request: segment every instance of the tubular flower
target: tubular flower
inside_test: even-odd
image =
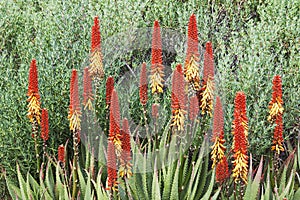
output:
[[[139,95],[140,97],[140,102],[144,107],[147,103],[148,97],[148,91],[147,74],[146,63],[143,63],[141,68],[140,79]]]
[[[198,98],[195,94],[194,96],[192,96],[190,100],[189,113],[189,117],[191,121],[195,120],[198,114],[199,110]]]
[[[48,117],[48,113],[47,109],[43,108],[45,109],[42,109],[41,122],[41,138],[45,141],[47,141],[49,138],[49,128]]]
[[[232,170],[234,180],[236,183],[241,180],[246,184],[247,184],[248,165],[248,161],[247,148],[248,142],[245,130],[245,127],[243,123],[243,117],[240,109],[238,109],[245,106],[243,105],[238,105],[239,103],[244,102],[245,98],[245,94],[242,92],[238,92],[235,99],[234,121],[233,122],[233,131],[234,137],[233,148],[234,156],[233,154],[234,161],[232,162],[234,166],[233,172]]]
[[[127,119],[124,119],[123,122],[123,126],[121,132],[122,151],[121,156],[121,164],[119,170],[120,177],[126,177],[128,178],[133,175],[132,174],[131,167],[132,167],[131,160],[131,150],[130,137],[130,133]]]
[[[77,131],[78,131],[82,128],[80,126],[81,122],[80,116],[81,118],[80,104],[78,88],[78,81],[77,70],[73,69],[71,78],[70,87],[70,100],[69,113],[68,118],[70,122],[70,130],[74,132]]]
[[[107,152],[107,174],[108,172],[107,181],[107,190],[119,191],[118,190],[117,171],[116,157],[115,150],[115,146],[112,141],[108,141]]]
[[[65,149],[63,145],[60,145],[58,148],[58,161],[64,164],[65,162]]]
[[[90,63],[90,67],[89,71],[91,76],[93,79],[97,78],[102,79],[104,76],[103,61],[103,57],[101,49],[101,42],[100,29],[98,17],[96,16],[94,19],[94,25],[92,26],[91,37],[91,50]]]
[[[211,42],[207,42],[206,45],[206,50],[204,55],[204,59],[203,78],[203,84],[201,89],[200,90],[200,107],[202,111],[202,115],[206,114],[207,112],[210,116],[212,115],[213,105],[213,101],[214,81],[214,62],[212,46]]]
[[[28,107],[28,112],[27,116],[29,119],[32,124],[35,120],[39,125],[40,123],[40,119],[41,115],[40,110],[41,110],[40,105],[40,97],[38,89],[38,75],[36,61],[34,58],[31,62],[29,72],[29,76],[28,80],[29,82],[27,95],[28,97],[27,101],[29,102]]]
[[[118,97],[117,92],[113,88],[112,94],[110,110],[110,114],[109,135],[109,140],[112,141],[115,147],[117,157],[120,157],[121,155],[122,148],[120,130],[120,113]]]
[[[226,149],[226,148],[224,145],[225,142],[223,129],[224,125],[223,113],[221,101],[219,95],[216,99],[216,103],[215,108],[213,122],[213,133],[212,142],[214,142],[213,146],[212,146],[211,159],[213,162],[212,167],[213,169],[215,165],[223,159]]]
[[[197,26],[196,17],[193,13],[190,17],[188,27],[187,49],[187,51],[184,69],[184,73],[186,81],[187,81],[192,85],[194,90],[197,91],[200,89],[200,84],[199,65],[198,61],[199,62],[198,41],[198,33]]]
[[[276,124],[276,126],[274,132],[273,140],[271,149],[277,153],[278,154],[280,154],[280,150],[282,152],[284,151],[283,142],[283,128],[282,115],[278,115],[275,122]]]
[[[186,111],[186,99],[184,87],[185,87],[185,82],[184,77],[182,72],[182,68],[181,64],[178,64],[174,72],[172,82],[172,89],[171,98],[172,106],[171,104],[172,110],[172,121],[171,126],[175,126],[176,127],[178,131],[180,131],[184,129],[184,123]]]
[[[217,163],[216,168],[216,182],[220,182],[218,183],[223,184],[224,180],[225,182],[227,178],[229,178],[230,175],[229,172],[228,164],[226,156],[223,156],[222,160],[221,161]]]
[[[106,85],[106,103],[107,107],[109,107],[111,103],[111,100],[112,92],[114,88],[114,80],[112,76],[110,76],[107,78]]]
[[[164,79],[163,81],[164,73],[163,71],[164,67],[162,64],[162,44],[160,31],[160,27],[158,22],[157,19],[154,23],[153,33],[152,40],[152,58],[151,67],[150,84],[151,90],[153,94],[155,93],[160,94],[158,93],[163,93],[163,85]]]
[[[244,130],[246,139],[248,136],[248,119],[246,113],[246,96],[243,92],[239,92],[236,94],[235,103],[235,108],[236,112],[238,112],[241,118],[241,125],[242,123]],[[233,124],[233,130],[234,128],[234,122]],[[233,144],[233,149],[234,147],[234,142]],[[248,146],[248,142],[247,140],[247,144]]]
[[[87,66],[84,70],[83,81],[83,99],[84,111],[87,107],[88,110],[93,110],[93,104],[92,106],[93,96],[92,85],[92,81],[90,76],[88,67]]]
[[[280,75],[275,75],[273,81],[273,88],[272,86],[273,91],[272,95],[272,99],[269,104],[269,112],[268,121],[272,122],[273,121],[275,120],[278,115],[282,115],[284,110],[283,106],[282,93],[282,83]]]

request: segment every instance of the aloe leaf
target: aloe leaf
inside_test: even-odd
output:
[[[85,181],[81,170],[79,166],[78,168],[77,172],[78,170],[78,175],[80,187],[82,197],[83,196],[85,196],[86,190],[87,185]]]
[[[210,200],[217,200],[221,191],[222,187],[219,187],[218,189],[211,198]]]
[[[212,173],[211,180],[208,188],[205,194],[201,199],[202,200],[208,200],[211,195],[213,188],[215,177],[215,168]]]
[[[260,163],[255,177],[253,183],[252,181],[248,183],[245,194],[244,199],[251,200],[255,200],[257,196],[260,183],[261,175],[262,175],[263,163],[263,157],[261,157]],[[253,178],[249,177],[249,181]]]
[[[21,192],[19,188],[13,184],[11,182],[8,178],[9,177],[5,177],[6,181],[6,183],[9,193],[13,200],[17,200],[15,199],[21,198]]]
[[[179,183],[178,185],[179,170],[180,164],[178,163],[176,168],[175,175],[173,179],[174,179],[173,181],[171,193],[170,198],[170,200],[175,200],[179,199],[178,188]],[[173,168],[172,166],[171,168]],[[173,176],[173,173],[172,174]]]
[[[85,191],[84,199],[92,199],[91,192],[92,194],[91,187],[91,181],[89,173],[88,176],[86,185],[85,189],[84,193]]]
[[[17,165],[17,175],[19,183],[21,194],[23,200],[28,199],[28,196],[26,190],[26,184],[21,174],[19,165]]]
[[[160,188],[158,180],[158,176],[156,166],[156,160],[155,162],[155,167],[153,176],[152,187],[152,199],[159,200],[161,200]]]
[[[54,190],[53,185],[54,187],[54,182],[52,170],[50,163],[49,162],[46,168],[46,171],[45,182],[51,197],[54,198]]]
[[[289,180],[284,190],[280,195],[280,199],[284,199],[283,198],[288,196],[290,191],[295,189],[291,188],[292,183],[295,176],[294,175],[294,171],[292,170]]]
[[[300,188],[298,188],[298,189],[294,195],[294,199],[293,197],[294,200],[299,200],[300,198]]]

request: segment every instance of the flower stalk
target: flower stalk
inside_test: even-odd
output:
[[[37,161],[37,173],[39,173],[40,169],[40,158],[39,154],[37,138],[38,136],[38,127],[40,123],[41,115],[41,108],[40,97],[38,87],[38,73],[37,68],[36,61],[34,58],[31,62],[29,72],[28,82],[29,82],[27,95],[28,97],[27,102],[29,102],[28,106],[27,118],[28,116],[30,123],[31,121],[32,129],[32,136],[34,140],[35,146],[35,154]]]

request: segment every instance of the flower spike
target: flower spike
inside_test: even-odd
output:
[[[146,63],[143,63],[141,68],[140,79],[139,93],[140,97],[140,102],[144,107],[147,103],[148,97],[148,91],[147,74]]]
[[[89,71],[88,67],[87,66],[84,70],[83,81],[83,101],[84,109],[93,110],[93,106],[92,103],[93,99],[92,82]]]
[[[48,113],[47,109],[43,108],[45,109],[42,109],[41,126],[41,138],[45,141],[47,141],[49,138],[49,126],[48,117]]]
[[[163,93],[163,81],[164,73],[163,71],[164,67],[162,64],[162,44],[160,31],[160,27],[158,22],[157,19],[154,23],[153,33],[152,40],[152,56],[151,67],[150,84],[151,90],[153,94],[156,93],[156,94]]]
[[[198,38],[198,33],[197,26],[196,17],[193,13],[190,17],[188,27],[187,49],[186,58],[184,68],[184,72],[185,78],[189,83],[190,88],[193,88],[194,91],[198,91],[200,88],[200,84],[199,65],[199,61]]]
[[[121,164],[119,170],[120,177],[126,177],[128,178],[133,175],[132,174],[131,167],[132,167],[131,160],[131,151],[130,136],[130,132],[128,122],[129,121],[125,118],[123,121],[123,126],[121,132],[122,154],[121,152]]]

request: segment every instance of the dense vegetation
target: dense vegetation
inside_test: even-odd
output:
[[[0,166],[1,170],[0,185],[1,195],[7,195],[4,177],[4,170],[11,176],[15,177],[16,163],[20,164],[22,174],[36,169],[34,150],[34,142],[31,136],[31,127],[26,116],[27,106],[28,71],[31,59],[36,58],[39,71],[39,86],[43,107],[47,107],[49,113],[50,131],[48,145],[49,154],[56,155],[58,146],[71,137],[68,124],[69,91],[71,68],[81,70],[87,65],[90,51],[90,29],[94,17],[99,15],[105,68],[107,75],[112,75],[117,79],[128,70],[127,65],[139,72],[140,62],[150,63],[150,51],[131,48],[127,51],[121,45],[134,34],[136,28],[151,28],[154,20],[158,20],[162,29],[171,29],[179,35],[186,36],[188,19],[193,12],[197,18],[199,44],[202,48],[201,55],[207,41],[212,41],[214,49],[214,57],[216,72],[217,94],[221,96],[224,109],[225,124],[224,128],[225,138],[229,147],[232,142],[231,128],[233,118],[234,98],[237,91],[244,91],[247,96],[247,115],[249,119],[249,151],[253,154],[253,161],[257,167],[261,155],[269,156],[274,126],[267,121],[268,104],[272,96],[272,77],[280,73],[283,83],[284,116],[284,134],[286,151],[281,155],[284,160],[297,145],[297,139],[300,129],[300,102],[299,98],[300,66],[300,2],[295,0],[239,1],[198,1],[194,0],[180,1],[90,1],[78,0],[58,2],[54,1],[8,0],[0,2],[0,75],[0,110],[1,114],[0,133]],[[176,47],[173,54],[163,53],[164,65],[174,69],[178,62],[183,62],[185,57],[185,46]],[[132,118],[139,120],[139,116],[134,116],[135,105],[128,113],[133,113]],[[118,57],[114,57],[110,54],[113,50]],[[104,114],[99,112],[98,118]],[[183,37],[183,43],[187,39]],[[123,38],[123,40],[113,40]]]

